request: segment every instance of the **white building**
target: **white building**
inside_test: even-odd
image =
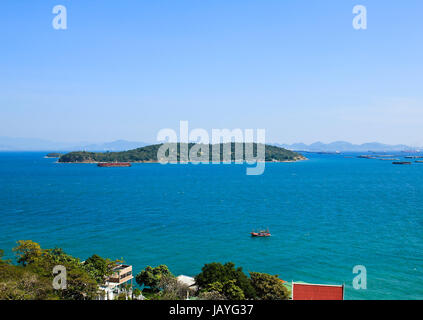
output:
[[[192,277],[187,276],[183,275],[178,275],[180,276],[176,277],[177,281],[181,284],[185,285],[190,288],[191,293],[198,291],[198,287],[195,283],[195,279]],[[189,299],[189,292],[187,292],[187,299]]]
[[[101,293],[98,300],[113,300],[121,293],[126,293],[126,299],[132,296],[132,283],[133,279],[132,270],[132,266],[122,264],[117,266],[113,269],[114,273],[110,276],[109,276],[104,285],[100,287]]]

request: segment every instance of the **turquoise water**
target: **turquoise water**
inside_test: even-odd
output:
[[[44,153],[0,153],[0,245],[9,257],[16,240],[31,239],[41,244],[44,248],[59,246],[69,253],[84,259],[95,253],[112,258],[121,258],[133,265],[136,273],[148,265],[168,264],[174,274],[196,275],[205,263],[232,261],[246,270],[279,274],[282,279],[315,283],[346,284],[346,299],[423,299],[423,164],[396,166],[387,161],[346,158],[342,155],[307,155],[311,160],[302,162],[267,164],[264,176],[246,176],[244,165],[180,165],[136,164],[129,168],[100,168],[90,164],[57,164],[55,159],[43,159]],[[354,265],[364,265],[367,269],[367,290],[356,291],[352,287]],[[269,227],[274,237],[266,239],[254,239],[249,236],[252,228]]]

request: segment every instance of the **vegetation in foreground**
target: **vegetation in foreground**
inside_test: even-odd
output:
[[[14,250],[17,264],[13,264],[11,260],[3,260],[3,253],[0,249],[0,300],[90,300],[97,299],[101,294],[100,286],[104,285],[108,276],[113,273],[113,268],[123,261],[104,258],[94,254],[84,261],[65,253],[61,248],[47,249],[42,249],[39,244],[30,240],[19,240]],[[243,300],[247,299],[266,300],[289,300],[289,291],[277,276],[263,273],[250,272],[248,277],[239,266],[237,269],[233,263],[220,264],[216,262],[204,265],[200,274],[195,277],[195,285],[190,287],[183,283],[179,282],[166,265],[162,265],[155,267],[148,266],[134,277],[141,290],[135,287],[132,291],[132,296],[124,293],[117,296],[116,299],[125,300],[142,295],[147,300],[181,300],[186,298],[205,300]],[[52,269],[57,265],[62,265],[66,267],[67,277],[67,289],[55,290],[52,284],[53,278]]]
[[[42,249],[39,244],[29,240],[17,241],[17,246],[12,250],[15,252],[18,265],[14,265],[9,261],[2,260],[3,250],[0,254],[0,299],[7,300],[76,300],[95,299],[98,294],[99,285],[101,285],[106,277],[111,274],[113,268],[118,262],[95,255],[88,258],[83,264],[79,259],[67,254],[61,248],[47,249]],[[53,278],[52,271],[55,265],[61,265],[65,266],[67,274],[67,288],[63,290],[57,290],[53,289],[52,282]]]
[[[163,144],[158,144],[122,152],[110,152],[100,153],[80,151],[72,152],[60,156],[58,162],[69,163],[109,162],[158,162],[157,156],[159,149]],[[266,161],[294,161],[307,159],[300,154],[275,146],[265,145],[265,159],[258,159]],[[231,153],[231,161],[246,160],[253,160],[257,153],[257,144],[230,143]],[[203,152],[208,149],[209,161],[213,161],[212,156],[213,145],[196,145],[189,142],[188,149],[190,153],[193,147],[197,148],[193,152],[197,151],[197,156],[200,157]],[[181,144],[169,144],[170,153],[173,149],[176,156],[175,161],[180,161],[181,157]],[[225,146],[229,148],[228,144],[219,144],[220,154],[220,161],[224,161],[223,155]],[[246,148],[246,144],[253,148],[252,155],[248,155]],[[237,155],[235,150],[241,150],[243,154]]]

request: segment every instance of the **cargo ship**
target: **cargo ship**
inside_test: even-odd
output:
[[[131,167],[131,163],[127,162],[116,162],[114,163],[98,163],[97,166],[100,167]]]
[[[413,163],[405,161],[401,161],[399,162],[393,162],[393,164],[398,165],[410,165]]]

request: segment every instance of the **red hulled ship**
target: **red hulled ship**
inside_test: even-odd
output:
[[[131,163],[127,162],[117,162],[113,163],[98,163],[97,167],[131,167]]]

